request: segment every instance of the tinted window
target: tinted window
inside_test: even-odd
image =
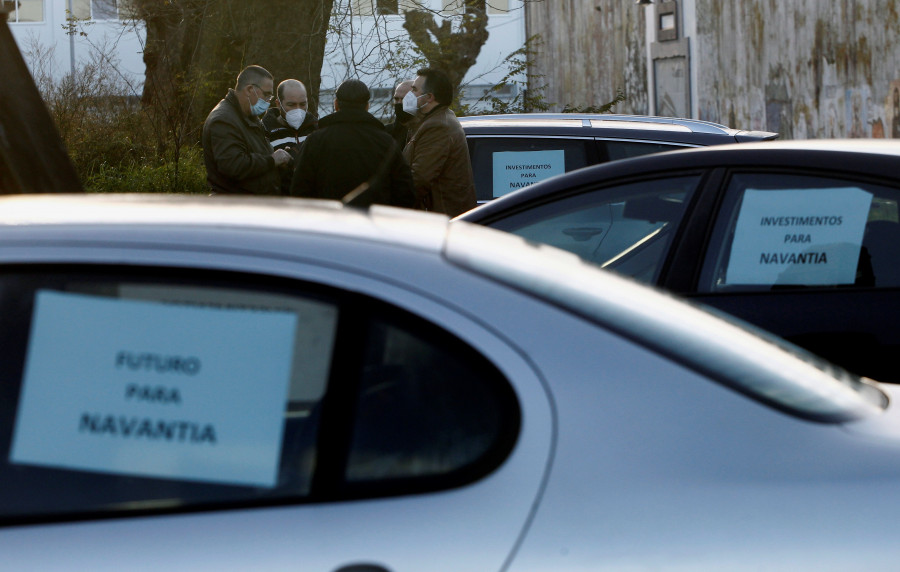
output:
[[[598,143],[602,161],[609,161],[637,157],[653,153],[675,150],[686,147],[682,145],[677,145],[647,142],[622,141],[608,140],[600,140]]]
[[[797,287],[900,286],[900,218],[898,214],[899,193],[896,189],[837,179],[809,176],[788,176],[780,174],[738,174],[731,178],[704,265],[700,287],[701,291],[734,291]]]
[[[583,167],[597,162],[593,139],[544,138],[531,136],[525,137],[484,137],[470,136],[468,141],[478,201],[486,201],[509,193],[552,176]]]
[[[356,408],[353,437],[347,469],[347,479],[352,482],[368,482],[380,480],[444,475],[472,465],[480,459],[498,457],[487,453],[499,444],[497,437],[505,431],[502,420],[503,395],[498,393],[498,385],[479,381],[495,375],[484,367],[472,352],[446,335],[410,321],[399,322],[381,314],[371,319]]]
[[[536,206],[491,224],[495,228],[513,233],[533,241],[552,245],[574,253],[588,261],[647,282],[655,281],[689,201],[699,181],[699,175],[647,181],[585,192]]]
[[[516,397],[499,372],[478,353],[439,328],[398,309],[367,298],[308,285],[223,274],[194,276],[157,271],[111,274],[68,268],[44,272],[9,272],[0,276],[0,311],[5,316],[0,338],[0,448],[4,460],[0,466],[0,519],[110,514],[253,503],[316,501],[350,496],[396,494],[456,486],[480,477],[498,465],[512,448],[519,424]]]

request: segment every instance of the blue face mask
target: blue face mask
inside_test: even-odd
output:
[[[262,116],[268,109],[270,105],[269,102],[265,101],[261,98],[256,102],[258,103],[251,105],[251,112],[257,116]]]
[[[261,97],[259,97],[257,102],[251,105],[251,111],[254,115],[259,116],[263,115],[268,109],[270,105],[268,101],[265,100]],[[255,84],[253,87],[256,88]]]

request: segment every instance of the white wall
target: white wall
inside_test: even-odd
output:
[[[408,36],[402,26],[404,19],[402,15],[374,15],[371,8],[367,9],[366,0],[336,0],[331,25],[343,32],[330,36],[323,66],[319,115],[331,113],[331,100],[326,94],[350,76],[360,79],[375,90],[375,107],[388,102],[389,94],[397,82],[414,77],[414,69],[404,75],[393,70],[385,69],[383,59],[372,56],[379,53],[377,46],[387,44],[390,50],[398,50],[400,45],[391,39],[407,40]],[[501,64],[508,55],[522,47],[525,43],[524,0],[508,0],[508,11],[499,14],[496,10],[489,12],[488,39],[462,83],[469,86],[468,100],[481,95],[485,89],[499,82],[507,72],[507,68]],[[427,9],[443,15],[442,8],[446,0],[399,0],[399,11],[417,1]]]
[[[54,78],[59,79],[102,53],[113,53],[118,60],[117,67],[127,75],[122,84],[125,93],[140,95],[144,69],[142,57],[144,34],[142,28],[135,29],[127,22],[115,20],[84,23],[79,26],[88,36],[68,36],[64,30],[68,0],[44,0],[44,21],[39,23],[10,23],[10,29],[34,74],[34,44],[53,49],[53,60],[50,72]],[[351,62],[362,62],[365,54],[372,52],[374,45],[386,37],[407,39],[402,16],[355,16],[341,20],[342,37],[334,35],[330,38],[322,71],[322,90],[334,89],[346,77],[358,77],[374,88],[382,87],[389,91],[401,78],[384,69],[384,63],[376,60],[362,63],[369,65],[355,66]],[[509,12],[489,14],[489,38],[463,82],[473,85],[471,92],[480,95],[483,89],[500,81],[507,71],[501,65],[505,57],[525,44],[523,0],[507,0]],[[335,14],[352,9],[354,14],[358,14],[360,0],[336,0]],[[428,8],[440,13],[444,0],[420,0]],[[330,111],[330,98],[322,98],[326,113]],[[400,0],[401,9],[413,0]]]
[[[68,35],[65,29],[68,0],[44,0],[44,22],[9,22],[10,29],[33,74],[38,52],[50,50],[52,54],[52,62],[45,71],[58,80],[102,54],[116,58],[116,66],[124,75],[121,82],[123,94],[140,95],[143,81],[144,67],[142,55],[144,33],[142,27],[136,28],[127,22],[116,20],[83,22],[79,24],[78,31],[84,31],[87,35]],[[41,45],[40,49],[35,50],[35,45]]]

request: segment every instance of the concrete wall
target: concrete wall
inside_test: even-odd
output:
[[[698,54],[701,60],[697,93],[700,118],[778,131],[786,138],[860,137],[900,136],[900,101],[894,105],[894,93],[900,94],[900,21],[897,3],[892,0],[781,0],[729,2],[697,0]]]
[[[624,91],[627,100],[616,107],[614,112],[644,114],[649,112],[647,84],[645,17],[643,9],[637,7],[632,0],[546,0],[526,3],[526,36],[540,35],[543,44],[532,66],[532,72],[542,76],[534,79],[529,86],[531,90],[545,84],[543,92],[545,100],[554,104],[554,109],[559,110],[567,104],[580,107],[602,105],[611,101],[619,90]]]
[[[785,138],[860,137],[900,137],[900,6],[893,0],[746,0],[727,2],[718,0],[677,0],[679,40],[687,49],[689,92],[685,115],[742,128],[778,131]],[[536,63],[534,70],[548,76],[550,101],[608,100],[618,86],[624,89],[629,100],[615,109],[620,112],[653,114],[668,111],[662,104],[667,86],[655,76],[662,48],[675,46],[674,40],[659,41],[657,10],[666,4],[658,0],[647,8],[637,7],[632,0],[570,0],[529,4],[526,32],[557,41]]]

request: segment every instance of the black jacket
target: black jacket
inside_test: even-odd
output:
[[[273,157],[273,150],[268,141],[262,123],[254,117],[244,115],[233,89],[229,89],[228,93],[210,113],[205,121],[202,134],[202,144],[208,184],[212,192],[230,194],[280,195],[280,181]]]
[[[347,204],[364,207],[374,203],[405,207],[413,207],[414,193],[410,169],[402,155],[401,150],[379,120],[364,110],[349,109],[340,111],[319,120],[319,129],[309,135],[303,145],[295,169],[290,192],[292,196],[341,200],[354,190],[363,191]]]
[[[281,188],[284,195],[289,194],[293,171],[296,165],[296,161],[303,143],[309,134],[317,128],[317,120],[312,114],[308,113],[299,128],[295,130],[282,119],[280,109],[271,106],[262,119],[263,124],[266,129],[268,139],[274,150],[285,149],[291,154],[292,158],[290,162],[279,169],[281,178]]]

